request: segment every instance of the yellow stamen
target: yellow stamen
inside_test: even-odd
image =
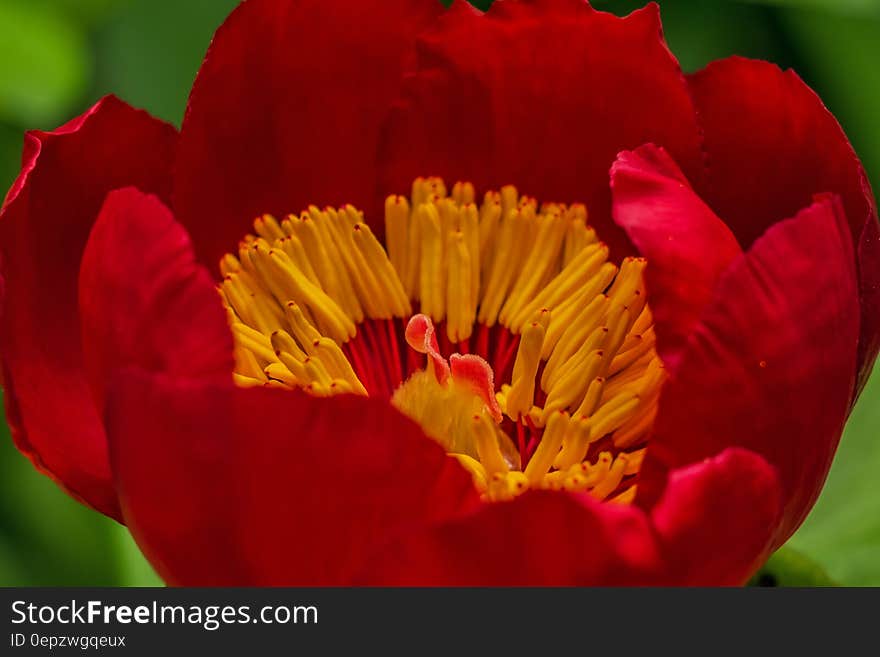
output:
[[[477,489],[488,500],[506,500],[534,488],[579,491],[616,503],[631,503],[666,376],[656,352],[656,337],[644,283],[645,259],[625,258],[619,266],[609,261],[609,250],[589,224],[587,208],[580,203],[538,202],[510,185],[485,192],[480,203],[472,183],[456,182],[449,193],[442,178],[417,178],[408,197],[389,195],[383,208],[387,253],[361,212],[352,206],[319,209],[316,205],[280,221],[268,214],[258,217],[235,251],[221,258],[219,289],[234,339],[235,384],[247,387],[298,388],[317,396],[385,393],[400,411],[417,421],[471,476]],[[412,338],[426,368],[414,371],[406,354],[397,351]],[[423,315],[417,335],[401,334],[416,306]],[[447,353],[448,345],[470,355],[465,357]]]
[[[512,375],[512,384],[510,392],[507,396],[507,413],[510,418],[516,421],[531,410],[533,404],[535,385],[535,379],[540,363],[540,355],[545,333],[545,325],[536,320],[522,333]]]
[[[560,449],[568,426],[568,413],[554,413],[549,419],[542,438],[534,454],[530,460],[524,472],[530,484],[534,486],[540,484],[552,465],[554,460]]]
[[[422,311],[438,323],[445,318],[445,303],[446,289],[443,272],[443,240],[439,212],[436,205],[424,203],[418,206],[416,210],[416,222],[420,226],[419,231],[421,238],[421,250],[419,277],[419,295]]]

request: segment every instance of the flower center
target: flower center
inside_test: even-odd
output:
[[[221,291],[235,340],[235,380],[239,385],[299,388],[318,396],[348,393],[385,397],[418,423],[471,473],[478,489],[490,500],[506,500],[531,487],[588,491],[597,498],[628,503],[634,496],[637,476],[655,415],[664,372],[654,347],[655,338],[643,282],[644,258],[627,258],[618,266],[608,261],[608,249],[588,225],[585,205],[539,204],[510,186],[486,193],[479,207],[470,183],[456,183],[449,195],[442,180],[418,178],[409,197],[389,196],[385,214],[387,253],[354,207],[310,209],[279,221],[267,214],[255,220],[254,231],[240,242],[237,257],[228,253],[221,261]]]

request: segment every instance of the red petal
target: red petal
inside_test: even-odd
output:
[[[528,492],[512,501],[484,505],[471,515],[408,537],[388,547],[361,575],[361,583],[389,585],[505,586],[514,585],[580,585],[585,586],[646,584],[659,581],[663,569],[651,529],[643,512],[635,507],[600,503],[587,495],[541,490]]]
[[[658,350],[668,368],[675,367],[693,329],[711,298],[719,277],[734,259],[742,253],[736,239],[727,227],[696,194],[676,164],[662,148],[647,144],[631,152],[621,152],[611,170],[614,220],[624,229],[641,254],[647,257],[646,284],[656,325]]]
[[[169,172],[176,140],[175,129],[109,96],[78,118],[52,132],[29,132],[26,137],[22,170],[0,214],[0,246],[5,292],[0,330],[6,407],[16,444],[34,463],[74,496],[105,513],[118,517],[118,508],[110,477],[103,427],[94,407],[83,370],[77,303],[77,280],[82,252],[105,195],[112,189],[132,185],[167,198],[170,185]]]
[[[93,228],[83,255],[79,281],[80,312],[84,358],[99,414],[103,414],[105,391],[118,370],[133,366],[178,377],[213,377],[227,381],[233,369],[232,339],[214,282],[206,270],[195,263],[191,244],[187,235],[168,210],[156,197],[144,194],[132,187],[109,194]]]
[[[880,242],[877,238],[877,209],[864,170],[840,126],[813,91],[792,71],[781,71],[776,65],[735,57],[716,62],[688,79],[704,132],[708,161],[708,181],[704,188],[694,180],[697,189],[731,228],[743,246],[747,247],[771,225],[782,217],[790,216],[810,203],[816,193],[832,192],[841,196],[854,242],[864,235],[859,252],[859,283],[861,298],[861,332],[858,367],[860,386],[868,378],[880,341]]]
[[[772,538],[778,522],[781,506],[779,483],[776,473],[762,458],[746,450],[732,448],[711,459],[673,471],[664,495],[650,514],[668,564],[668,574],[672,583],[690,585],[742,585],[770,554]]]
[[[691,101],[678,65],[663,41],[657,6],[653,4],[622,19],[590,8],[586,3],[573,0],[533,0],[529,2],[496,2],[485,15],[462,6],[439,21],[436,29],[422,36],[418,72],[405,81],[402,100],[391,113],[383,141],[381,190],[389,193],[407,189],[417,175],[439,175],[451,180],[470,179],[480,190],[513,182],[523,192],[546,201],[585,201],[603,239],[621,254],[628,241],[610,219],[609,168],[620,150],[652,142],[666,147],[691,176],[701,171],[698,133]]]
[[[375,164],[379,125],[397,92],[418,31],[443,9],[439,3],[427,0],[366,0],[359,2],[320,0],[249,0],[236,9],[216,34],[194,86],[183,125],[175,184],[175,213],[193,237],[199,258],[211,267],[247,232],[253,218],[267,212],[281,216],[314,205],[353,203],[367,211],[374,226],[382,217],[380,200],[375,194]]]
[[[657,495],[664,471],[703,459],[736,444],[756,452],[779,470],[786,510],[774,544],[782,543],[802,521],[820,491],[846,419],[855,375],[855,359],[858,336],[858,301],[850,235],[837,200],[824,197],[791,219],[775,224],[722,276],[715,299],[696,328],[680,364],[663,391],[654,436],[648,450],[639,489],[641,502],[647,506]]]
[[[108,405],[108,426],[114,470],[125,518],[140,546],[167,582],[185,585],[327,585],[351,583],[354,573],[388,542],[478,504],[471,477],[410,421],[384,402],[353,396],[318,399],[299,392],[204,384],[132,373],[115,389]]]

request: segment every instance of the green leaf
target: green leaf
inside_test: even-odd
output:
[[[810,587],[816,587],[837,586],[822,567],[807,556],[790,547],[783,547],[770,557],[764,566],[753,577],[749,582],[748,586]]]
[[[790,541],[789,545],[804,552],[823,564],[832,577],[843,585],[858,586],[880,586],[880,498],[877,487],[877,470],[880,463],[880,403],[880,369],[871,379],[847,426],[824,489],[814,509],[803,525]]]
[[[29,6],[43,8],[62,14],[68,19],[88,28],[98,24],[107,19],[112,13],[133,0],[26,0]]]
[[[119,572],[120,578],[119,585],[144,587],[149,586],[164,586],[164,583],[143,555],[126,527],[118,525],[115,529],[116,550],[119,558]]]
[[[63,120],[68,108],[85,93],[90,74],[90,59],[86,39],[77,25],[66,20],[63,14],[47,5],[29,4],[20,0],[0,0],[0,120],[36,127],[49,127]]]
[[[751,3],[773,5],[790,9],[799,9],[804,8],[819,9],[840,14],[859,15],[880,15],[880,0],[743,0]]]
[[[39,472],[16,450],[4,421],[0,423],[0,553],[5,545],[5,555],[0,555],[4,562],[13,564],[14,576],[0,579],[1,585],[115,585],[119,580],[119,563],[113,538],[118,524],[75,501],[64,493],[47,477]]]
[[[0,122],[0,204],[19,172],[21,156],[23,145],[23,132],[18,129]]]
[[[240,0],[140,0],[122,6],[97,33],[98,58],[101,64],[97,86],[98,95],[114,93],[135,105],[146,109],[161,118],[179,124],[182,118],[190,88],[215,30],[235,7]]]

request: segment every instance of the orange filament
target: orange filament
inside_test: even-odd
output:
[[[584,205],[539,204],[510,186],[486,193],[479,207],[471,183],[455,183],[450,196],[442,179],[420,178],[413,182],[410,198],[390,196],[385,205],[386,250],[354,207],[310,209],[279,221],[268,215],[257,218],[235,255],[227,254],[220,263],[223,279],[219,287],[235,340],[235,380],[239,385],[301,388],[318,397],[344,393],[386,396],[465,467],[487,500],[507,500],[532,487],[585,491],[599,499],[628,503],[635,496],[635,483],[655,416],[664,370],[655,350],[655,334],[643,282],[644,259],[628,257],[618,266],[608,261],[608,248],[596,238]]]

